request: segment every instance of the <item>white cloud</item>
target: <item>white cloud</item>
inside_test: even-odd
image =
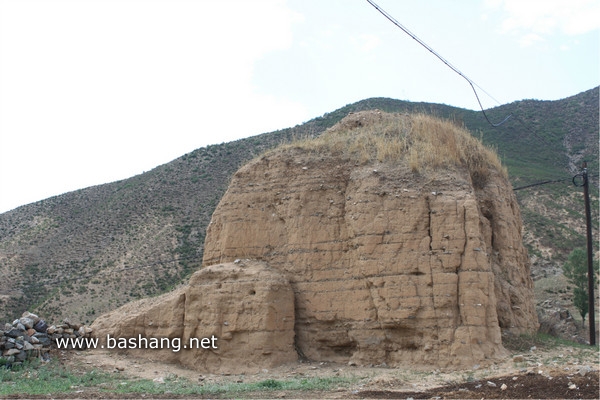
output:
[[[298,21],[299,16],[290,11],[283,0],[184,1],[108,0],[62,1],[0,0],[0,172],[0,212],[14,206],[82,187],[124,178],[149,169],[209,143],[219,143],[295,124],[306,118],[306,112],[299,104],[260,94],[252,84],[254,64],[270,52],[288,48],[292,43],[292,24]]]
[[[499,10],[503,11],[500,33],[515,35],[523,46],[529,46],[542,41],[546,36],[557,33],[573,36],[587,33],[600,28],[600,2],[595,0],[489,0],[484,3],[488,9]],[[487,12],[484,17],[489,16]]]
[[[353,41],[362,52],[369,52],[375,49],[381,45],[381,40],[379,36],[372,34],[360,34],[359,36],[353,39]]]
[[[535,33],[530,33],[523,36],[519,38],[519,44],[523,47],[528,47],[537,43],[542,42],[545,40],[539,35]]]

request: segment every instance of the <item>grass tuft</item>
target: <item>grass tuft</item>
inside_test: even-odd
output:
[[[299,149],[320,154],[327,153],[356,161],[363,164],[376,161],[387,162],[406,163],[414,173],[434,171],[451,167],[467,167],[475,187],[483,187],[493,171],[497,171],[507,179],[507,173],[495,151],[485,145],[468,131],[452,122],[423,114],[392,114],[379,111],[366,111],[349,115],[317,138],[305,138],[279,147],[279,149]]]
[[[600,351],[600,345],[592,346],[571,341],[544,333],[539,332],[534,334],[508,335],[502,338],[504,347],[513,352],[523,352],[528,351],[533,347],[541,349],[550,349],[562,346],[588,350]]]
[[[35,395],[75,395],[82,396],[81,393],[92,393],[102,398],[102,393],[122,394],[177,395],[193,395],[242,394],[248,392],[279,390],[306,391],[311,390],[329,390],[333,387],[344,387],[356,382],[356,377],[346,377],[321,378],[315,377],[281,380],[267,379],[262,381],[250,383],[225,382],[221,383],[195,383],[183,378],[175,376],[169,376],[161,383],[146,379],[128,378],[119,374],[110,373],[94,370],[87,370],[75,372],[59,365],[57,360],[52,360],[49,364],[31,363],[11,369],[4,367],[0,368],[0,397],[16,395],[22,396]]]

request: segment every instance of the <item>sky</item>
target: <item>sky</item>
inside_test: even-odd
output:
[[[375,96],[445,104],[475,110],[479,107],[469,84],[408,35],[391,23],[365,0],[0,0],[0,213],[62,193],[135,176],[201,147],[294,126],[357,101]],[[485,109],[523,99],[558,100],[600,85],[600,0],[374,0],[384,10],[486,91],[480,94]]]

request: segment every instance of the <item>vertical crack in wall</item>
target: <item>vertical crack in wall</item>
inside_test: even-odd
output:
[[[375,299],[373,294],[373,290],[375,290],[374,285],[370,280],[366,280],[366,285],[369,292],[369,296],[370,304],[375,313],[375,320],[379,325],[381,330],[383,328],[382,324],[379,318],[378,308],[376,304],[375,303]]]
[[[426,200],[428,212],[428,227],[427,227],[429,239],[429,249],[431,253],[433,249],[432,246],[433,239],[432,234],[432,220],[431,216],[432,212],[430,200],[430,199],[429,195],[428,197],[427,195]]]
[[[429,282],[431,294],[431,299],[433,310],[435,317],[434,324],[437,338],[439,339],[440,335],[440,329],[439,324],[438,311],[435,300],[434,282],[433,273],[434,275],[433,264],[434,257],[438,258],[437,257],[433,250],[433,232],[432,213],[436,212],[431,207],[431,200],[429,196],[426,197],[427,202],[428,212],[428,219],[429,251],[429,256],[428,260],[430,277],[430,282]],[[437,358],[439,362],[440,354],[441,353],[437,352]]]
[[[463,205],[463,223],[465,239],[464,242],[463,253],[461,257],[461,267],[463,265],[468,247],[468,243],[469,239],[468,235],[467,218],[467,207]],[[460,301],[457,301],[458,308],[459,324],[458,326],[463,326],[465,323],[462,318],[461,307]],[[474,356],[473,351],[473,347],[471,346],[472,340],[471,333],[470,328],[468,334],[469,339],[468,348],[472,359]],[[460,271],[458,271],[457,276],[457,300],[460,300]]]
[[[181,328],[181,336],[185,335],[186,328],[185,323],[186,319],[187,301],[187,297],[185,292],[182,293],[183,298],[182,305],[181,320],[179,325]],[[190,338],[186,338],[186,340],[188,339]]]
[[[467,218],[467,209],[463,204],[463,224],[462,222],[464,233],[463,249],[462,251],[460,264],[456,271],[457,277],[457,286],[456,293],[457,299],[456,298],[457,315],[456,327],[463,325],[462,315],[461,315],[460,292],[460,283],[461,275],[460,273],[464,264],[467,250],[468,241]]]

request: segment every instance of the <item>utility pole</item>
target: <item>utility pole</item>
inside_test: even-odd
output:
[[[594,277],[593,256],[592,233],[592,225],[589,192],[589,180],[587,168],[587,162],[584,161],[582,165],[582,172],[573,177],[573,183],[577,186],[583,186],[584,190],[584,198],[586,218],[587,253],[588,273],[588,308],[589,316],[588,320],[589,326],[589,341],[592,346],[596,344],[595,323],[595,300],[594,291],[595,281]],[[578,176],[581,176],[583,181],[581,185],[577,184],[575,180]]]
[[[594,346],[596,343],[595,320],[595,307],[594,285],[595,287],[593,260],[592,233],[592,225],[589,192],[589,182],[587,170],[587,162],[583,162],[582,168],[583,168],[582,174],[583,182],[586,220],[587,240],[588,281],[588,292],[589,314],[588,322],[589,324],[590,345]]]
[[[572,181],[575,186],[583,186],[584,190],[584,198],[586,219],[587,252],[588,274],[588,308],[589,316],[588,320],[589,326],[589,337],[590,345],[595,346],[596,344],[595,317],[595,305],[594,284],[595,286],[593,259],[592,230],[592,224],[589,191],[589,178],[587,168],[587,162],[584,161],[582,165],[582,172],[572,177]],[[563,178],[558,180],[550,180],[536,183],[512,189],[514,191],[548,183],[562,182]],[[577,180],[578,176],[582,178],[583,182],[582,184],[578,184]]]

